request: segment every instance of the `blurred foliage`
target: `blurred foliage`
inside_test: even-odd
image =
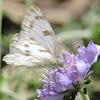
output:
[[[2,38],[1,42],[2,40],[2,45],[3,45],[8,48],[12,38],[14,34],[20,31],[20,26],[15,24],[7,18],[8,17],[3,16],[2,23]]]
[[[34,0],[25,0],[25,4],[26,10],[34,3]]]
[[[63,31],[58,34],[58,39],[62,41],[64,41],[68,39],[79,38],[79,37],[87,41],[86,43],[87,45],[89,41],[93,40],[95,43],[100,44],[100,8],[98,7],[99,8],[95,7],[92,7],[87,14],[80,19],[75,18],[71,18],[68,23],[65,23],[64,27],[60,29]]]
[[[2,0],[0,0],[0,48],[1,46],[1,37],[2,25]],[[0,79],[1,81],[2,76],[1,67],[0,65]],[[1,65],[1,48],[0,50],[0,63]]]
[[[39,77],[40,78],[43,71],[42,70],[42,69],[35,70],[31,70],[26,68],[27,69],[23,68],[11,66],[7,66],[9,67],[8,71],[7,69],[6,72],[3,72],[2,78],[0,86],[1,87],[0,90],[0,97],[4,100],[26,100],[22,97],[26,95],[23,95],[23,92],[25,93],[25,90],[27,90],[26,93],[29,94],[29,98],[27,99],[32,100],[33,100],[33,95],[36,99],[37,94],[36,89],[39,88],[41,89],[42,85],[43,84],[39,81]],[[11,89],[9,88],[13,88],[13,92]],[[22,91],[23,91],[20,95],[19,93]],[[23,85],[25,87],[22,89]],[[36,74],[39,73],[38,75]],[[35,76],[32,76],[33,75]]]
[[[36,89],[41,89],[42,85],[42,84],[39,80],[43,72],[44,71],[40,69],[30,70],[23,68],[14,68],[11,66],[6,66],[9,68],[7,68],[8,70],[6,72],[6,67],[3,68],[2,73],[3,73],[2,76],[0,87],[0,100],[23,100],[22,96],[20,92],[21,91],[26,92],[24,91],[27,90],[26,94],[30,93],[29,98],[28,96],[27,100],[32,100],[37,97]],[[84,43],[87,47],[88,42],[92,40],[96,43],[100,45],[100,7],[91,7],[87,14],[80,19],[76,18],[72,18],[68,21],[70,22],[65,23],[64,26],[62,26],[52,25],[53,28],[55,33],[57,33],[57,38],[59,42],[61,42],[65,43],[67,39],[68,40],[72,40],[76,38],[81,38],[84,42]],[[2,41],[2,45],[3,45],[7,48],[8,48],[12,37],[14,34],[20,31],[20,26],[15,24],[4,17],[3,22]],[[99,77],[100,75],[100,58],[92,67],[92,70],[94,70],[95,77]],[[32,4],[33,0],[26,0],[26,9]],[[94,90],[94,88],[92,88],[88,87],[89,93],[92,93]],[[13,87],[13,89],[10,89],[10,87]],[[25,88],[23,89],[21,90],[21,88]],[[25,86],[25,87],[22,86],[26,85]],[[14,87],[13,85],[14,83]]]

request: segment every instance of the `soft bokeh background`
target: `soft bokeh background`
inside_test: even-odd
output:
[[[77,45],[82,45],[83,43],[86,47],[90,40],[91,40],[95,41],[93,42],[100,45],[100,0],[2,0],[2,16],[1,16],[0,17],[0,19],[2,18],[2,45],[1,43],[2,49],[2,57],[8,53],[9,53],[9,49],[8,49],[12,36],[16,33],[20,31],[21,27],[22,20],[25,12],[29,7],[30,5],[34,4],[38,6],[42,11],[50,23],[57,37],[59,44],[61,53],[63,49],[68,51],[71,52],[77,53],[76,48]],[[8,65],[7,66],[5,62],[1,62],[2,68],[2,77],[0,80],[0,100],[32,100],[37,97],[36,89],[41,89],[42,85],[42,84],[39,80],[39,78],[42,78],[43,69],[33,69],[21,68]],[[100,58],[99,56],[98,62],[94,64],[91,68],[94,72],[91,78],[92,78],[92,82],[87,86],[88,92],[91,99],[92,100],[100,100]],[[1,15],[1,10],[0,8],[0,14]],[[1,0],[0,3],[1,5]]]

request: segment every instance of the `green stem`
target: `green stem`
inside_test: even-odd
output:
[[[88,94],[84,94],[81,89],[79,91],[82,96],[84,100],[90,100]]]
[[[2,25],[2,0],[0,0],[0,48],[1,46],[1,37]],[[1,68],[1,48],[0,50],[0,81],[2,79],[2,75]]]

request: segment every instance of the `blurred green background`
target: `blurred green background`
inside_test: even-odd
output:
[[[2,0],[1,2],[0,0],[0,5],[2,5],[0,9],[0,19],[3,21],[0,21],[0,32],[2,29],[2,35],[1,44],[2,50],[1,57],[2,57],[8,53],[9,53],[9,46],[11,39],[15,33],[20,32],[22,20],[25,12],[30,6],[30,5],[34,4],[40,7],[46,17],[50,23],[56,35],[58,41],[59,43],[61,53],[63,49],[64,50],[68,50],[66,51],[77,53],[77,45],[82,45],[83,43],[86,47],[90,40],[93,40],[96,44],[100,45],[100,0]],[[6,65],[6,63],[1,61],[2,77],[0,77],[0,100],[32,100],[37,97],[38,93],[37,95],[36,89],[41,89],[42,87],[42,83],[38,80],[43,77],[42,76],[43,72],[43,69],[29,69],[20,67],[15,67],[10,65]],[[92,76],[92,81],[87,87],[91,100],[100,100],[100,56],[97,62],[92,66],[91,70],[95,71],[94,72]]]

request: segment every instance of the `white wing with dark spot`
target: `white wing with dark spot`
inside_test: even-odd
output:
[[[27,11],[23,21],[22,26],[23,30],[18,33],[14,35],[11,41],[11,43],[9,47],[10,51],[11,52],[2,59],[6,62],[6,63],[11,64],[18,66],[26,66],[34,68],[35,67],[53,66],[53,65],[57,64],[58,52],[58,46],[55,35],[50,25],[41,12],[39,8],[35,6],[31,6],[28,11]]]
[[[15,51],[17,50],[21,51],[16,53],[14,52],[5,56],[3,59],[5,61],[9,64],[18,65],[16,66],[23,65],[21,66],[25,65],[24,66],[32,67],[39,66],[43,66],[41,67],[46,66],[52,64],[52,65],[57,63],[55,57],[44,48],[32,40],[33,39],[27,38],[21,38],[16,44],[15,48],[14,46]]]
[[[41,11],[38,7],[34,6],[31,6],[28,11],[27,11],[23,21],[22,27],[24,31],[21,32],[21,36],[24,37],[33,37],[37,43],[44,47],[44,48],[56,56],[60,55],[59,54],[58,44],[54,33],[50,25],[46,19],[43,15]]]

